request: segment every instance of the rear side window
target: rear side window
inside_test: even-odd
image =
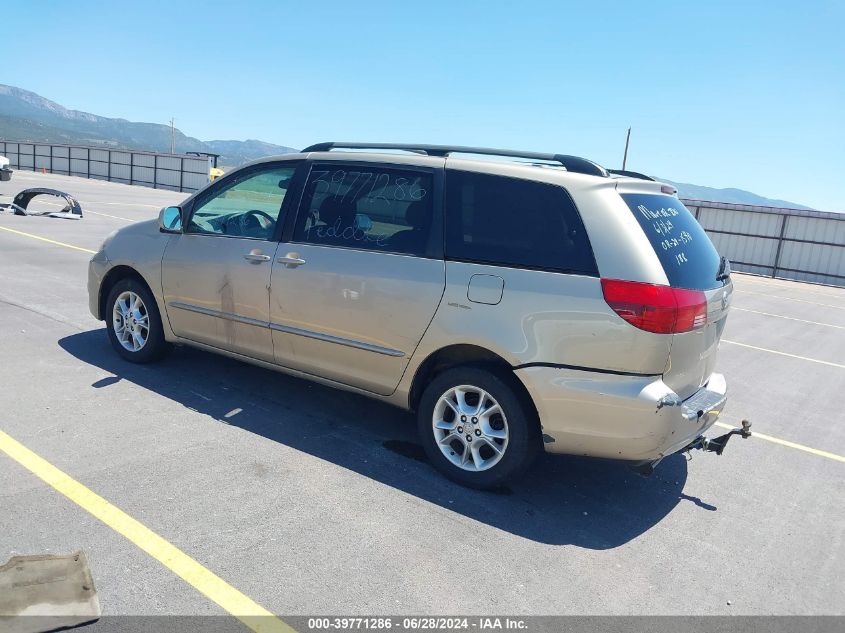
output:
[[[583,223],[569,195],[562,187],[528,180],[453,170],[447,170],[445,185],[445,253],[449,259],[597,276],[597,269]]]
[[[702,227],[680,200],[671,196],[655,194],[620,194],[640,224],[661,262],[671,287],[704,290],[720,287],[721,283],[717,279],[720,263],[720,256]]]

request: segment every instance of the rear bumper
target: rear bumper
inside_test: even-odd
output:
[[[527,367],[515,372],[529,391],[538,410],[546,441],[545,447],[548,452],[573,454],[629,460],[657,460],[685,448],[715,423],[726,403],[726,383],[722,374],[712,374],[704,387],[683,402],[658,376],[623,376],[549,367]]]

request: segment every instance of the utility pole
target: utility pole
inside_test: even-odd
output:
[[[171,148],[170,152],[171,154],[175,153],[175,126],[174,128],[175,119],[171,118],[170,122],[171,130]],[[626,150],[627,152],[627,145]]]
[[[622,170],[624,171],[626,168],[628,150],[631,132],[631,127],[628,127],[627,133],[624,154],[623,159]]]

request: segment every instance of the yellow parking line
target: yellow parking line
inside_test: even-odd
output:
[[[732,309],[747,312],[773,317],[801,322],[804,323],[831,327],[839,329],[845,329],[845,326],[813,321],[765,312],[733,306]]]
[[[163,538],[33,452],[4,432],[0,430],[0,450],[49,485],[137,546],[251,629],[257,633],[276,632],[293,633],[294,629]]]
[[[843,364],[806,357],[770,349],[737,342],[722,338],[721,342],[770,353],[807,361],[845,369],[845,364]]]
[[[88,253],[93,254],[97,251],[69,244],[44,237],[9,228],[7,227],[0,226],[0,230],[6,231],[15,234],[35,239],[56,245]]]
[[[841,456],[833,453],[813,448],[793,442],[757,432],[752,429],[752,435],[751,437],[767,441],[813,454],[819,456],[845,463],[845,456]],[[716,426],[727,429],[732,429],[736,427],[720,422],[716,422]]]

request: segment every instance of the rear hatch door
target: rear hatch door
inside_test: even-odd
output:
[[[699,223],[678,198],[660,193],[620,193],[642,227],[664,269],[669,283],[672,287],[700,291],[707,300],[707,316],[705,326],[673,335],[669,357],[663,378],[665,383],[684,400],[705,384],[714,370],[718,345],[724,329],[732,297],[733,287],[729,277],[729,267],[722,259]]]
[[[715,368],[717,350],[725,325],[733,288],[730,282],[726,286],[705,292],[708,301],[707,308],[707,323],[703,328],[683,333],[674,334],[667,368],[664,374],[664,382],[684,400],[706,383]]]

